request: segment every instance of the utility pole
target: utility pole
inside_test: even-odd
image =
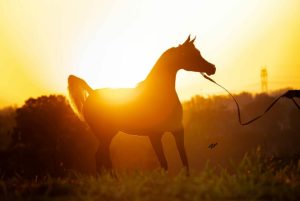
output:
[[[267,93],[268,91],[268,74],[266,66],[263,66],[261,69],[261,75],[260,73],[261,77],[261,89],[263,93]]]

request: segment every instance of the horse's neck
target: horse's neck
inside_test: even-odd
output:
[[[166,94],[172,93],[176,93],[175,89],[176,77],[177,70],[169,70],[171,69],[166,62],[162,61],[158,61],[142,84],[146,87],[153,90],[158,90],[155,92],[162,93],[168,93]]]

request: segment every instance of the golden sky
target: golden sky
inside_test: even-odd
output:
[[[256,92],[260,91],[260,70],[263,65],[267,65],[270,90],[288,87],[300,88],[300,1],[296,0],[225,0],[166,1],[126,0],[87,0],[0,0],[0,107],[12,104],[21,104],[26,98],[53,93],[66,93],[67,79],[68,74],[75,74],[86,80],[93,88],[108,87],[132,87],[138,82],[143,80],[161,54],[167,49],[184,41],[188,35],[197,36],[195,44],[200,50],[204,58],[216,65],[217,71],[213,78],[234,92],[247,91]],[[216,94],[224,91],[204,80],[198,73],[179,71],[177,79],[177,90],[181,99],[185,100],[196,94]]]

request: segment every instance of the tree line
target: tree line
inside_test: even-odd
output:
[[[95,173],[95,165],[94,154],[96,150],[97,141],[85,123],[80,120],[73,112],[65,97],[61,95],[52,95],[29,99],[20,107],[13,107],[5,108],[0,111],[0,176],[11,176],[17,174],[28,177],[32,177],[45,175],[62,176],[74,171],[84,173]],[[299,144],[300,140],[300,111],[287,99],[280,100],[271,111],[261,119],[247,126],[242,126],[238,124],[236,108],[230,97],[219,95],[210,97],[197,96],[183,103],[184,113],[185,143],[192,170],[201,170],[207,161],[217,165],[228,166],[231,160],[238,160],[247,152],[259,146],[266,156],[280,156],[284,158],[299,156],[300,150]],[[158,167],[158,162],[147,138],[128,135],[120,132],[113,141],[111,146],[113,165],[118,169],[154,169]],[[245,121],[262,112],[274,99],[275,94],[252,94],[244,92],[235,96],[241,105],[242,119]],[[180,171],[181,166],[174,140],[171,135],[166,134],[163,139],[166,155],[170,164],[170,172]]]

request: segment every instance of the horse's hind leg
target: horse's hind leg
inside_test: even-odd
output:
[[[162,136],[162,134],[158,135],[149,135],[149,138],[151,143],[158,158],[161,166],[163,169],[168,170],[168,166],[167,161],[164,154],[161,140]]]
[[[99,143],[95,157],[96,157],[96,167],[97,173],[102,173],[105,171],[111,171],[112,169],[112,164],[110,154],[110,147],[111,141],[113,137],[114,136],[110,135],[103,136],[108,133],[103,133],[102,132],[101,137],[97,136]]]
[[[189,174],[189,165],[184,144],[184,130],[185,129],[181,128],[177,130],[172,132],[175,138],[176,143],[178,151],[179,151],[180,157],[183,165],[186,169],[187,173],[188,176]]]

